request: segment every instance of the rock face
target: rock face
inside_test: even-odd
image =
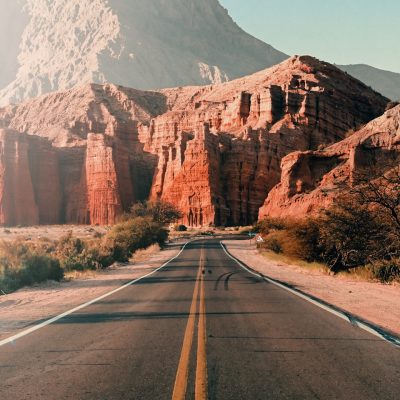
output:
[[[307,151],[342,140],[349,129],[354,129],[381,114],[389,101],[331,65],[307,56],[296,56],[279,65],[244,78],[218,85],[167,89],[156,92],[144,92],[111,85],[89,85],[40,97],[22,104],[0,109],[0,123],[5,128],[20,132],[20,138],[14,131],[15,140],[23,141],[27,153],[35,151],[29,141],[35,141],[51,151],[52,156],[46,156],[46,160],[55,159],[57,166],[51,169],[52,177],[39,178],[39,173],[51,168],[33,167],[18,154],[12,157],[21,166],[13,172],[30,175],[33,197],[24,197],[23,201],[32,204],[32,217],[26,217],[25,223],[62,222],[96,224],[112,224],[133,202],[149,198],[166,200],[178,205],[183,213],[183,223],[192,226],[206,225],[247,224],[255,221],[269,191],[279,182],[281,176],[280,161],[292,151]],[[8,193],[9,180],[1,190],[13,199],[17,210],[30,207],[19,204],[17,190]],[[41,193],[54,190],[58,188],[58,197],[54,195],[54,207],[41,205],[48,198]],[[16,223],[7,210],[2,223]],[[39,211],[54,208],[52,219]]]
[[[55,152],[48,141],[7,129],[1,129],[0,134],[0,224],[5,225],[36,224],[40,223],[53,224],[59,222],[61,202],[58,164]]]
[[[7,104],[38,96],[51,91],[62,90],[87,83],[110,83],[143,89],[195,84],[217,83],[249,74],[282,61],[289,57],[246,33],[236,25],[217,0],[51,0],[22,0],[14,1],[0,0],[12,4],[2,5],[2,15],[0,19],[0,36],[8,39],[0,44],[0,57],[7,62],[2,63],[0,81],[0,104]]]
[[[342,193],[344,187],[349,187],[353,182],[354,177],[371,168],[376,171],[383,168],[383,173],[389,155],[400,156],[400,106],[397,106],[371,122],[346,139],[321,151],[295,152],[282,159],[282,174],[281,181],[270,193],[264,205],[260,210],[259,219],[267,217],[301,217],[319,213],[321,209],[329,207],[335,200],[339,192]]]

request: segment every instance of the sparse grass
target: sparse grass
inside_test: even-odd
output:
[[[148,247],[149,248],[139,250],[134,253],[130,260],[130,262],[134,263],[138,263],[142,262],[146,260],[152,255],[158,253],[161,249],[159,244],[154,244]]]
[[[71,271],[65,272],[64,277],[65,280],[67,281],[79,279],[83,280],[86,279],[90,279],[95,277],[97,273],[97,271],[89,270],[86,270],[82,271]]]

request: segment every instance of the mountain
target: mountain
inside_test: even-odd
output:
[[[354,65],[343,65],[337,66],[356,78],[370,86],[375,90],[381,93],[392,100],[400,100],[400,73],[397,73],[375,68],[364,64],[358,64]]]
[[[14,0],[0,0],[0,57],[2,61],[0,68],[0,105],[19,102],[49,92],[66,89],[87,83],[110,83],[140,89],[150,89],[201,84],[218,83],[248,75],[281,62],[289,56],[244,32],[233,20],[217,0]],[[379,70],[366,66],[340,66],[345,70],[379,92],[392,99],[400,98],[399,81],[400,75]]]
[[[268,217],[300,217],[312,214],[317,214],[324,208],[329,208],[334,202],[338,195],[343,193],[355,177],[364,175],[372,171],[384,174],[388,169],[393,168],[393,164],[387,161],[393,158],[398,160],[400,156],[400,105],[389,110],[383,115],[372,121],[347,138],[322,150],[291,153],[282,160],[282,175],[280,183],[271,191],[259,214],[260,218]]]
[[[308,151],[343,140],[348,131],[370,121],[383,113],[388,100],[334,66],[308,56],[296,56],[266,70],[222,84],[173,88],[151,92],[125,88],[120,86],[91,84],[49,94],[19,104],[0,108],[0,225],[58,223],[111,224],[136,201],[150,198],[166,200],[178,206],[183,212],[182,222],[188,226],[210,225],[244,225],[254,222],[269,192],[281,179],[281,159],[294,151]]]
[[[149,89],[187,85],[217,83],[247,75],[276,64],[289,57],[267,44],[251,36],[238,27],[217,0],[18,0],[14,1],[0,0],[0,57],[2,61],[0,79],[0,104],[7,104],[38,96],[45,93],[88,83],[112,83],[140,89]]]

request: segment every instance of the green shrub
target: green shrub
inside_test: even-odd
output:
[[[106,246],[111,250],[114,261],[126,262],[136,250],[146,248],[155,243],[163,245],[168,237],[168,232],[159,223],[155,222],[149,217],[138,217],[122,222],[114,226],[106,236],[105,239]]]

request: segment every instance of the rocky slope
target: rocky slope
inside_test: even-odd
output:
[[[0,105],[19,102],[46,93],[89,83],[109,83],[142,89],[149,89],[211,83],[215,84],[247,75],[279,63],[290,57],[246,33],[238,27],[217,0],[59,0],[0,0],[0,101]],[[345,70],[391,99],[400,98],[399,75],[365,66],[340,66]]]
[[[0,0],[2,15],[0,19],[0,38],[7,38],[3,44],[0,40],[0,57],[7,62],[1,67],[0,104],[19,101],[49,92],[89,83],[111,83],[144,89],[192,84],[217,83],[249,74],[280,62],[288,57],[270,46],[247,34],[237,26],[217,0],[128,0],[20,0],[13,2]]]
[[[5,129],[0,140],[0,148],[8,147],[0,161],[0,171],[10,171],[0,174],[0,198],[1,222],[14,224],[56,222],[110,224],[135,201],[151,198],[171,201],[183,210],[183,223],[193,226],[215,224],[247,224],[255,221],[268,193],[281,179],[280,163],[282,158],[293,151],[316,150],[318,146],[334,143],[344,138],[346,133],[382,114],[388,100],[331,65],[307,56],[291,58],[279,65],[244,78],[218,85],[169,89],[153,92],[146,92],[109,85],[89,85],[40,97],[21,104],[0,109],[0,125]],[[36,159],[57,160],[48,177],[34,175],[47,169],[36,166]],[[14,199],[14,208],[4,205],[7,195]],[[40,209],[57,210],[50,215],[41,214]],[[29,218],[18,211],[23,208],[31,213]],[[43,204],[41,199],[46,192],[52,193]],[[41,144],[38,149],[29,142],[33,140]]]
[[[388,111],[382,116],[374,120],[346,139],[319,151],[295,152],[282,159],[282,174],[281,181],[270,193],[264,205],[260,210],[259,218],[272,217],[301,217],[312,214],[316,214],[333,203],[338,194],[343,192],[343,188],[347,187],[351,184],[355,176],[365,173],[371,168],[376,171],[385,167],[390,154],[400,156],[400,105]]]

